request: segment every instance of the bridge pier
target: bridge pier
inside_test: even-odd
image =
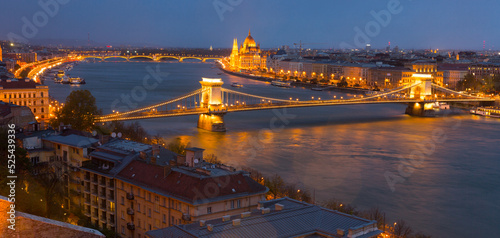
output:
[[[426,117],[432,117],[436,116],[435,112],[432,106],[432,103],[418,102],[416,103],[409,103],[407,108],[406,109],[405,114],[407,114],[411,116]]]
[[[197,127],[201,129],[202,129],[214,132],[225,132],[226,130],[224,121],[224,117],[225,113],[208,113],[204,114],[200,114],[198,121]]]

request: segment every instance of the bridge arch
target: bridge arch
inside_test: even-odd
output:
[[[104,60],[112,58],[121,58],[127,60],[129,59],[125,56],[105,56],[101,58],[103,58],[103,60]]]
[[[180,60],[180,57],[176,56],[157,56],[156,58],[158,61],[162,59],[171,59]]]
[[[134,56],[130,56],[129,59],[142,58],[147,58],[152,60],[156,60],[151,56],[145,55],[136,55]]]
[[[204,59],[200,57],[188,56],[186,57],[181,57],[179,61],[182,62],[186,59],[193,59],[200,60],[198,61],[204,62]]]

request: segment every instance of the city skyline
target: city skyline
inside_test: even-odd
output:
[[[10,2],[4,3],[6,9],[11,9],[2,15],[0,19],[10,23],[0,30],[0,39],[9,40],[26,41],[36,43],[47,39],[69,41],[78,40],[78,45],[86,45],[88,40],[100,45],[127,45],[156,47],[217,48],[230,48],[233,38],[243,39],[250,28],[263,48],[271,48],[303,42],[305,48],[364,48],[367,42],[374,48],[385,48],[390,41],[392,47],[399,46],[400,49],[463,49],[478,50],[485,49],[497,50],[495,44],[500,41],[500,34],[488,29],[498,28],[499,22],[491,9],[500,7],[500,3],[493,1],[469,2],[463,1],[452,5],[448,2],[393,0],[381,2],[363,2],[359,1],[339,2],[317,2],[310,4],[298,1],[287,2],[241,1],[214,0],[196,4],[183,2],[164,2],[134,3],[129,1],[118,5],[112,2],[101,2],[90,4],[83,2],[55,0],[39,4],[28,4],[24,1]]]

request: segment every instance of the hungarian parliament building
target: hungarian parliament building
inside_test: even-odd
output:
[[[238,47],[237,38],[234,39],[232,52],[230,56],[230,62],[231,68],[237,71],[246,70],[257,70],[266,68],[266,56],[262,54],[259,43],[257,45],[251,34],[249,30],[248,35],[241,46]]]

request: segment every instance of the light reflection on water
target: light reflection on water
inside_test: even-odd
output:
[[[273,132],[269,131],[271,120],[276,115],[271,111],[258,111],[227,114],[225,120],[228,131],[224,133],[214,133],[196,129],[197,116],[148,120],[140,123],[152,134],[160,134],[168,140],[178,137],[190,141],[192,146],[204,148],[206,153],[214,153],[225,163],[240,166],[246,165],[268,174],[277,173],[287,180],[309,189],[319,201],[334,197],[362,208],[378,207],[387,212],[388,220],[402,218],[415,228],[438,237],[500,237],[500,146],[500,120],[467,115],[444,118],[419,118],[403,115],[405,105],[359,105],[313,108],[287,109],[286,113],[296,115],[282,130]],[[318,92],[297,88],[287,89],[277,88],[257,81],[226,75],[217,75],[218,71],[207,64],[170,64],[161,64],[162,70],[170,74],[158,88],[148,92],[146,100],[137,103],[142,106],[162,101],[198,89],[201,77],[222,77],[227,88],[233,81],[243,84],[242,92],[286,99],[290,97],[308,99],[312,96],[325,98],[346,95],[334,92]],[[98,63],[78,65],[70,74],[86,78],[87,84],[78,88],[90,90],[105,113],[111,111],[111,102],[141,83],[146,72],[145,67],[155,63]],[[436,144],[436,150],[425,159],[404,182],[396,184],[394,193],[390,189],[384,176],[387,171],[397,174],[402,158],[406,158],[414,151],[422,149],[418,146],[437,130],[443,130],[447,138],[443,143]],[[48,81],[51,95],[62,101],[69,93],[67,85],[53,85]]]

